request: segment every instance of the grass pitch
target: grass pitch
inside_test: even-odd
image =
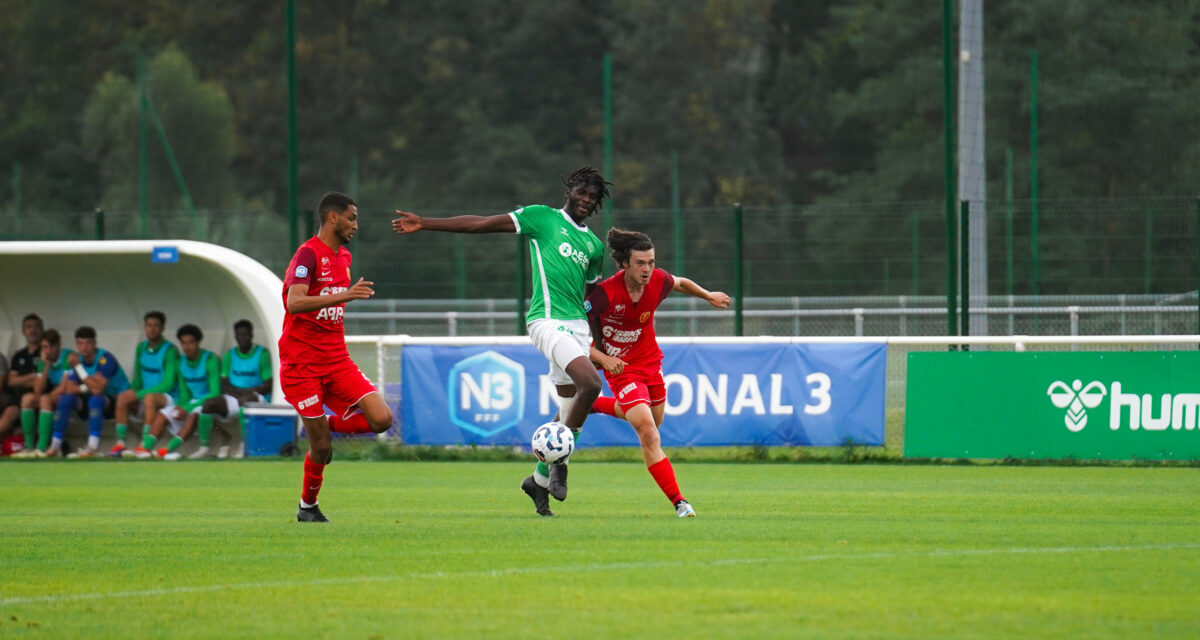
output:
[[[0,463],[0,637],[212,638],[257,637],[352,638],[469,637],[830,638],[1194,637],[1200,634],[1200,470],[1192,468],[1008,467],[876,465],[677,464],[677,476],[700,517],[680,521],[640,464],[577,461],[572,467],[570,499],[552,505],[559,517],[540,519],[518,486],[530,463],[431,463],[337,462],[328,468],[321,503],[331,525],[298,524],[293,520],[302,472],[299,461],[185,462],[12,462]]]

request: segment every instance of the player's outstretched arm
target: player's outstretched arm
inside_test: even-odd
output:
[[[717,291],[710,292],[691,280],[681,276],[675,276],[674,283],[672,289],[677,292],[707,300],[712,307],[719,308],[728,308],[731,302],[731,298],[723,292]]]
[[[318,310],[323,308],[348,302],[352,300],[369,298],[374,295],[374,291],[370,288],[373,283],[360,277],[358,281],[345,291],[331,294],[312,296],[307,295],[308,284],[292,284],[288,289],[287,306],[288,313],[295,314]]]
[[[436,218],[424,217],[408,212],[396,211],[397,218],[392,221],[393,230],[398,234],[406,234],[424,230],[431,231],[440,231],[458,233],[515,233],[516,227],[511,216],[507,214],[484,216],[467,215],[444,218]]]

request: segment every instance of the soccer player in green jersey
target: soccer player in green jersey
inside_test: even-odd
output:
[[[178,460],[180,456],[177,450],[196,429],[204,401],[220,396],[220,359],[218,355],[200,346],[203,336],[202,330],[194,324],[185,324],[178,329],[177,336],[183,356],[178,368],[178,380],[179,394],[178,403],[159,411],[152,424],[149,435],[144,436],[142,448],[151,452],[154,457],[170,460]],[[169,423],[173,436],[166,447],[155,449],[157,441]]]
[[[175,345],[163,338],[166,318],[161,311],[150,311],[144,315],[144,331],[147,339],[136,346],[132,387],[118,396],[115,411],[116,444],[109,452],[110,456],[118,457],[124,453],[127,428],[131,415],[135,416],[140,412],[144,423],[143,438],[147,435],[159,411],[173,406],[178,392],[178,382],[179,352]],[[139,457],[148,458],[152,453],[141,446],[134,451]]]
[[[583,167],[564,180],[566,201],[560,209],[542,205],[525,206],[507,214],[484,216],[469,215],[446,218],[427,218],[398,210],[392,224],[395,233],[404,234],[425,230],[461,233],[518,233],[529,238],[533,282],[531,302],[526,318],[528,332],[534,344],[550,363],[550,379],[556,385],[560,420],[577,435],[601,389],[602,381],[589,357],[591,337],[584,305],[586,296],[601,278],[603,243],[583,222],[602,206],[609,184],[593,167]],[[538,464],[533,474],[522,481],[521,488],[530,496],[539,515],[552,517],[548,497],[564,500],[567,494],[567,462],[552,465]]]
[[[68,363],[71,356],[76,354],[74,350],[62,348],[60,333],[54,329],[48,329],[42,335],[38,365],[38,378],[33,385],[37,396],[37,406],[40,410],[37,416],[37,438],[36,445],[28,450],[22,457],[46,457],[51,443],[54,413],[63,389],[62,379],[65,373],[71,368]]]
[[[273,386],[273,369],[270,353],[265,347],[254,343],[253,323],[244,318],[233,325],[236,345],[228,350],[223,357],[220,381],[222,395],[204,401],[199,419],[199,432],[200,448],[189,457],[199,459],[208,455],[211,430],[213,419],[238,416],[241,405],[250,402],[263,402],[268,400]],[[235,458],[244,456],[244,432],[243,442]],[[221,447],[219,458],[227,455],[227,447]]]

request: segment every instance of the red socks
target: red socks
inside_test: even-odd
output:
[[[649,472],[672,504],[676,503],[683,498],[679,490],[673,468],[668,458],[665,458],[647,468]]]
[[[372,430],[361,411],[357,411],[348,418],[342,418],[338,416],[329,416],[328,421],[331,431],[336,433],[351,434],[356,434],[371,433]]]
[[[611,416],[615,416],[616,398],[601,396],[594,401],[590,412],[593,413],[600,413]]]
[[[317,496],[321,488],[323,480],[323,470],[326,465],[313,462],[307,454],[304,461],[304,480],[302,488],[302,500],[309,505],[317,503]]]

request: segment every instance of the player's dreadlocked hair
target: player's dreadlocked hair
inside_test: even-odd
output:
[[[652,250],[654,246],[648,234],[612,227],[607,234],[607,243],[611,250],[611,254],[618,267],[623,267],[628,263],[632,251],[639,251]]]
[[[597,210],[602,208],[604,199],[611,196],[608,187],[612,183],[605,180],[603,176],[594,168],[589,166],[586,166],[579,169],[563,180],[564,184],[568,190],[577,185],[585,185],[597,187],[600,195],[597,203]]]

